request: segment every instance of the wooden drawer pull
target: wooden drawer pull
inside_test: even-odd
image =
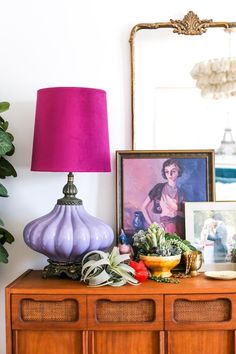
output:
[[[79,312],[78,305],[77,301],[72,299],[68,299],[60,301],[41,301],[30,299],[23,299],[20,304],[21,315],[22,321],[37,321],[41,322],[45,321],[66,322],[70,322],[77,321],[79,317]]]
[[[182,299],[179,299],[174,301],[174,308],[173,317],[176,322],[218,322],[229,321],[231,318],[231,301],[228,299],[204,300],[199,300],[195,301]]]
[[[97,300],[96,303],[96,318],[98,322],[133,322],[131,323],[138,322],[153,322],[155,319],[155,302],[152,300],[128,301],[121,301],[101,300]]]

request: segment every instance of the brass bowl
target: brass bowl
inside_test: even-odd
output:
[[[160,276],[164,278],[171,277],[172,274],[171,271],[175,266],[179,264],[181,259],[181,255],[167,256],[150,256],[140,255],[140,258],[151,271],[152,276]]]

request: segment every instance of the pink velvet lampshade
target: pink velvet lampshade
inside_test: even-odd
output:
[[[23,232],[24,240],[30,248],[47,256],[49,264],[43,271],[43,277],[65,274],[75,279],[80,277],[80,266],[83,255],[87,252],[95,250],[105,250],[112,244],[114,237],[113,229],[101,220],[91,215],[85,210],[81,199],[76,198],[77,190],[75,185],[73,172],[107,172],[111,171],[110,164],[106,96],[106,92],[101,89],[69,87],[57,87],[38,90],[37,99],[34,136],[31,170],[37,171],[69,172],[67,184],[63,188],[64,197],[57,200],[57,204],[51,212],[27,224]]]
[[[103,172],[110,171],[110,160],[107,115],[106,92],[100,89],[73,87],[52,87],[38,90],[37,99],[34,138],[31,169],[35,171],[70,172]]]

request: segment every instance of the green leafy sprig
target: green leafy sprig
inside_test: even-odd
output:
[[[154,276],[150,276],[149,279],[156,281],[154,282],[163,283],[174,283],[178,284],[180,281],[177,279],[173,278],[169,278],[158,276],[160,277]]]
[[[4,179],[10,176],[16,177],[17,173],[12,165],[8,160],[8,157],[13,155],[15,151],[15,147],[13,143],[14,138],[12,134],[8,132],[8,122],[6,121],[0,116],[0,179]],[[3,222],[0,218],[0,262],[7,263],[8,261],[8,253],[4,246],[2,246],[6,243],[11,243],[15,240],[12,234],[4,228]],[[11,105],[7,102],[0,102],[0,114],[8,110]],[[0,183],[0,197],[8,197],[8,191],[4,185]]]

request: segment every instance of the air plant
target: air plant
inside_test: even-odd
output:
[[[85,282],[91,287],[96,287],[108,285],[114,286],[118,287],[128,283],[132,285],[136,285],[140,283],[135,279],[135,270],[126,263],[130,261],[130,258],[128,254],[120,254],[118,247],[114,247],[110,254],[99,250],[88,252],[84,257],[82,261],[81,281]]]

